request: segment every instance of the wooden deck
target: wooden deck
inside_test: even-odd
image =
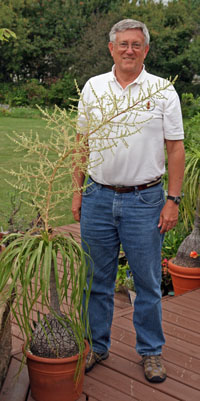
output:
[[[163,326],[166,339],[166,344],[163,349],[163,357],[167,369],[168,379],[163,383],[151,385],[144,379],[140,358],[134,349],[135,343],[135,332],[132,323],[132,314],[133,310],[126,295],[116,293],[115,300],[115,309],[112,330],[112,340],[110,356],[106,361],[94,367],[92,371],[85,376],[84,391],[79,401],[196,401],[200,401],[200,289],[175,297],[163,297]],[[26,365],[18,378],[13,378],[18,370],[21,358],[21,349],[22,339],[17,327],[13,321],[13,349],[10,367],[0,395],[0,401],[34,401],[30,393],[28,375]],[[79,233],[79,224],[74,224],[69,226],[58,228],[64,232],[72,232],[78,239]]]

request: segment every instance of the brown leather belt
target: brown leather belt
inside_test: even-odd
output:
[[[131,192],[137,190],[143,190],[148,188],[159,184],[160,182],[161,184],[161,178],[160,176],[157,180],[150,182],[149,183],[136,186],[115,186],[100,184],[104,187],[117,192],[122,193],[126,193]],[[93,181],[95,182],[92,178],[90,177],[92,180]]]

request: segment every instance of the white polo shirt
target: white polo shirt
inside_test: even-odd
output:
[[[164,140],[182,140],[184,136],[180,102],[177,93],[172,85],[156,94],[158,86],[162,88],[166,87],[167,81],[146,72],[144,67],[139,77],[123,89],[114,75],[114,66],[111,72],[93,77],[87,81],[82,92],[82,99],[79,104],[78,131],[82,133],[93,133],[89,136],[90,162],[87,172],[96,182],[107,185],[113,185],[134,186],[150,182],[163,175],[165,171],[165,161]],[[134,108],[114,118],[113,105],[115,102],[119,114],[142,97],[143,101],[138,103]],[[151,97],[147,98],[151,87]],[[111,117],[110,122],[102,123]]]

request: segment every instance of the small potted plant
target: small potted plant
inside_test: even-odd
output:
[[[191,119],[190,125],[187,128],[190,135],[190,139],[186,141],[186,163],[184,185],[183,212],[187,222],[188,217],[193,216],[192,211],[194,211],[194,220],[192,232],[183,241],[179,247],[175,258],[169,260],[168,265],[169,271],[172,277],[173,284],[175,295],[181,294],[189,290],[200,287],[200,211],[200,167],[199,136],[195,131],[195,139],[192,135],[193,125],[195,128],[195,121],[200,122],[200,113],[195,118]]]
[[[187,236],[181,244],[177,252],[176,257],[168,261],[169,274],[171,274],[173,285],[175,295],[179,295],[193,289],[200,288],[200,224],[199,207],[200,203],[198,198],[197,205],[194,223],[194,227],[190,235]]]

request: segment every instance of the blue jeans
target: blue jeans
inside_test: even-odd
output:
[[[136,350],[141,355],[156,355],[160,354],[165,341],[162,329],[161,292],[161,250],[163,238],[158,227],[159,216],[164,204],[164,195],[161,183],[157,185],[141,191],[136,190],[129,193],[119,193],[104,187],[100,184],[93,183],[89,177],[88,184],[92,183],[86,190],[83,196],[81,212],[81,229],[82,245],[88,253],[88,248],[94,263],[92,289],[89,304],[89,323],[91,328],[93,348],[95,352],[102,353],[110,348],[110,334],[113,315],[115,282],[118,264],[118,256],[121,243],[131,269],[137,294],[134,305],[133,321],[136,332]]]

